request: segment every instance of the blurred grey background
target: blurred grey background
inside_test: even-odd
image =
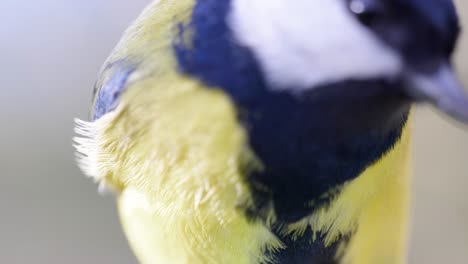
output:
[[[38,0],[32,1],[0,0],[0,7],[0,191],[0,263],[101,263],[136,263],[121,232],[112,196],[102,197],[98,195],[96,186],[75,167],[72,145],[74,117],[86,118],[91,101],[91,90],[99,68],[125,28],[149,0]],[[468,128],[457,125],[424,106],[417,109],[415,124],[414,147],[415,167],[412,234],[410,256],[410,264],[468,263],[468,168]],[[460,45],[457,58],[460,74],[468,85],[468,31]],[[468,29],[468,2],[459,0],[458,4],[464,23]]]

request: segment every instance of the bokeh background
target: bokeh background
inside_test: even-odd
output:
[[[91,100],[91,90],[100,66],[126,27],[150,0],[36,0],[32,1],[0,0],[0,242],[0,263],[42,263],[55,264],[104,263],[131,264],[136,262],[128,247],[120,229],[112,196],[101,197],[92,181],[84,177],[75,165],[72,144],[74,117],[86,118]],[[415,124],[414,149],[415,170],[410,259],[410,264],[468,263],[468,127],[455,124],[424,106],[417,109]],[[468,85],[468,32],[460,43],[457,58],[460,74]],[[459,0],[458,5],[464,25],[468,28],[468,2]]]

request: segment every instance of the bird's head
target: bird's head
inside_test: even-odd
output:
[[[451,116],[463,121],[468,121],[468,102],[462,88],[453,71],[451,59],[459,33],[458,19],[453,2],[449,0],[262,0],[231,0],[230,10],[227,16],[227,22],[236,42],[250,50],[260,67],[266,81],[271,89],[286,90],[296,93],[317,89],[325,85],[347,81],[365,82],[371,80],[382,79],[394,84],[385,89],[398,90],[410,100],[429,102]]]

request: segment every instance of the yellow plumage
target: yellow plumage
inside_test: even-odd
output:
[[[245,151],[245,134],[236,122],[234,110],[228,98],[220,92],[203,88],[198,82],[182,77],[176,72],[165,34],[172,32],[174,24],[165,23],[165,19],[173,18],[174,10],[183,10],[189,7],[192,1],[163,1],[148,8],[139,21],[127,34],[120,46],[130,48],[122,50],[117,48],[115,55],[110,58],[109,63],[124,57],[134,58],[141,63],[139,69],[130,76],[130,82],[117,110],[105,116],[92,124],[83,124],[84,129],[94,131],[90,144],[81,144],[86,147],[81,151],[87,156],[85,170],[93,169],[91,176],[119,191],[119,207],[123,225],[131,244],[142,263],[257,263],[266,261],[261,253],[266,247],[277,248],[282,245],[261,223],[251,224],[237,211],[237,203],[246,198],[246,187],[242,180],[238,165]],[[162,14],[157,21],[146,15],[156,11]],[[126,53],[135,50],[145,52],[141,54]]]
[[[240,164],[251,166],[257,162],[246,142],[246,132],[238,123],[234,106],[226,95],[215,89],[208,89],[197,81],[181,75],[177,72],[171,49],[171,36],[177,33],[175,23],[187,20],[193,4],[192,0],[161,0],[151,5],[128,31],[107,63],[98,87],[114,74],[114,62],[125,60],[138,65],[136,70],[130,75],[125,92],[122,96],[118,108],[92,123],[79,122],[78,132],[86,136],[78,140],[82,168],[91,176],[101,183],[116,190],[122,225],[132,247],[141,263],[199,263],[254,264],[272,261],[262,254],[265,249],[277,250],[284,246],[261,222],[248,222],[238,206],[251,202]],[[339,253],[343,264],[395,264],[404,263],[406,248],[409,176],[408,169],[410,130],[409,121],[399,142],[375,164],[368,168],[356,179],[346,184],[340,195],[328,207],[320,209],[310,217],[284,228],[284,232],[298,237],[309,224],[314,232],[327,231],[326,241],[328,245],[352,230],[356,233]]]

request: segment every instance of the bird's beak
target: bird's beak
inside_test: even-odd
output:
[[[468,123],[468,98],[460,81],[459,81],[450,65],[446,64],[439,67],[436,71],[429,73],[410,72],[405,77],[407,93],[415,99],[419,101],[426,101],[432,104],[450,116],[464,123]]]

